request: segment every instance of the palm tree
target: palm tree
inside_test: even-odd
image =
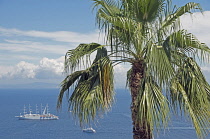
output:
[[[195,128],[197,135],[201,138],[208,133],[209,124],[210,96],[210,87],[197,63],[208,62],[210,49],[205,44],[200,42],[194,35],[181,28],[180,20],[180,16],[188,13],[192,14],[193,10],[203,11],[198,3],[190,3],[178,8],[172,5],[171,0],[93,0],[96,11],[97,22],[100,28],[106,35],[106,45],[101,45],[96,43],[84,44],[80,44],[77,48],[67,51],[65,59],[65,72],[68,74],[61,84],[61,88],[57,104],[58,108],[61,107],[62,102],[65,92],[69,95],[69,88],[73,86],[73,92],[68,97],[69,108],[73,114],[79,121],[81,125],[90,123],[109,110],[113,102],[114,95],[113,68],[116,65],[122,63],[130,63],[131,67],[127,74],[127,83],[131,93],[131,110],[133,125],[133,139],[151,139],[154,132],[160,130],[160,127],[166,127],[170,117],[170,112],[183,114],[190,118]],[[89,60],[92,53],[96,55],[93,61]]]

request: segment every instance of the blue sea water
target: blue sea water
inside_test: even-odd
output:
[[[130,96],[128,92],[124,90],[117,90],[116,101],[112,109],[109,113],[105,114],[103,118],[98,121],[97,125],[92,127],[96,130],[96,133],[84,133],[79,126],[75,121],[67,110],[67,105],[65,102],[61,111],[56,111],[56,103],[59,90],[57,89],[0,89],[0,139],[132,139],[132,125],[129,107],[130,107]],[[156,139],[197,139],[195,132],[190,123],[185,120],[180,120],[180,118],[174,118],[169,126],[169,130],[162,131],[158,136],[155,136]],[[18,116],[20,113],[23,113],[23,106],[30,104],[35,112],[35,106],[36,104],[40,105],[41,103],[44,105],[48,103],[50,109],[50,113],[54,114],[59,116],[60,120],[19,120],[14,116]],[[210,139],[210,136],[206,137]],[[64,97],[64,102],[66,100]]]

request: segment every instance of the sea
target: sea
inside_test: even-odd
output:
[[[96,131],[96,133],[89,133],[83,132],[78,123],[72,116],[67,107],[67,100],[65,97],[63,100],[64,102],[61,110],[56,110],[57,97],[59,93],[59,89],[0,89],[0,139],[132,139],[132,123],[131,119],[130,106],[131,100],[129,92],[125,89],[116,90],[116,94],[115,101],[111,110],[107,113],[100,119],[99,119],[93,127]],[[156,132],[154,138],[157,139],[197,139],[194,129],[189,121],[179,116],[174,116],[171,121],[168,128],[166,130],[162,130],[157,134]],[[28,106],[30,103],[31,109],[35,111],[37,105],[44,105],[48,104],[50,113],[59,116],[59,120],[20,120],[14,116],[19,116],[21,112],[23,115],[23,107],[24,105]],[[206,139],[210,139],[209,135]]]

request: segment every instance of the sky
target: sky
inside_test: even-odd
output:
[[[100,37],[99,32],[95,23],[95,15],[92,10],[93,2],[90,0],[0,0],[0,88],[58,88],[65,76],[63,73],[63,63],[65,54],[68,50],[76,47],[81,43],[85,43],[96,42],[101,43],[102,37]],[[183,28],[196,35],[199,40],[210,46],[210,1],[206,0],[192,0],[190,1],[200,3],[204,11],[203,14],[197,13],[192,14],[193,20],[188,14],[181,18]],[[125,86],[126,71],[129,69],[128,65],[119,65],[115,67],[115,78],[116,88],[124,88]],[[210,81],[210,70],[209,66],[202,65],[202,69],[206,76],[208,81]],[[173,3],[182,6],[191,0],[177,0]]]

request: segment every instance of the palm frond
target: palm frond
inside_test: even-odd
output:
[[[140,125],[143,125],[143,122],[146,122],[150,128],[152,130],[154,130],[159,131],[161,128],[162,127],[166,128],[167,125],[169,120],[169,109],[168,105],[169,105],[166,98],[163,94],[161,89],[155,81],[154,81],[152,76],[148,76],[142,80],[141,85],[142,86],[140,90],[138,98],[138,121]],[[149,127],[145,127],[148,128],[149,128]]]
[[[161,13],[163,10],[164,4],[166,0],[134,0],[124,0],[123,6],[126,13],[129,13],[128,16],[132,16],[134,20],[141,22],[151,22],[155,20]]]
[[[68,104],[69,102],[69,110],[71,110],[75,118],[78,118],[81,127],[84,124],[89,124],[94,121],[97,117],[98,116],[102,115],[104,112],[108,111],[112,104],[114,99],[113,100],[114,95],[113,86],[113,69],[112,62],[107,56],[107,51],[105,47],[98,48],[97,52],[96,57],[93,62],[92,65],[85,70],[75,72],[66,77],[66,78],[63,82],[61,88],[62,86],[58,99],[58,107],[61,105],[64,93],[70,87],[74,84],[74,90],[73,92],[68,99],[69,99]]]
[[[175,32],[168,37],[165,42],[165,44],[169,44],[167,45],[169,46],[164,48],[166,49],[170,48],[170,51],[178,51],[182,53],[186,54],[195,58],[195,57],[200,58],[201,62],[206,60],[207,63],[209,60],[209,56],[210,50],[205,44],[200,42],[193,34],[189,33],[185,30],[181,30],[177,32]]]
[[[93,0],[94,2],[94,8],[97,8],[96,21],[98,24],[100,29],[104,28],[108,28],[104,30],[106,31],[109,31],[110,27],[109,27],[110,25],[108,21],[104,18],[102,17],[109,17],[111,16],[116,17],[120,15],[121,13],[121,12],[120,8],[119,3],[115,2],[117,1],[111,0]]]
[[[88,44],[80,44],[77,48],[70,50],[66,53],[65,60],[65,70],[66,72],[70,71],[74,71],[76,67],[81,67],[83,65],[88,65],[86,66],[90,65],[90,54],[99,49],[100,48],[104,47],[105,46],[95,43],[92,43]]]
[[[119,44],[122,46],[126,47],[126,49],[129,49],[129,42],[132,42],[132,33],[138,29],[137,33],[138,32],[140,32],[141,28],[141,26],[137,26],[135,21],[129,17],[125,17],[127,16],[123,15],[122,10],[119,5],[121,5],[120,4],[113,0],[100,0],[102,1],[97,1],[97,2],[96,6],[100,9],[97,10],[97,22],[101,30],[104,29],[105,33],[107,36],[107,42],[111,44],[111,50],[118,50],[118,46]],[[134,29],[133,27],[135,26],[136,28]]]
[[[183,63],[182,67],[178,69],[176,77],[172,80],[171,85],[171,96],[173,107],[181,106],[180,107],[180,112],[184,112],[186,116],[190,116],[196,130],[198,136],[202,138],[202,137],[208,133],[208,129],[210,125],[209,122],[210,113],[209,112],[210,108],[210,104],[209,97],[210,87],[208,83],[205,79],[201,71],[201,70],[195,61],[191,58],[187,58]]]
[[[164,28],[173,24],[177,21],[176,20],[180,19],[178,18],[187,13],[191,13],[192,10],[198,10],[202,11],[202,9],[199,3],[190,2],[183,6],[178,8],[174,13],[167,15],[168,16],[164,18],[166,19],[162,22],[162,26],[161,29],[165,29]]]
[[[100,11],[102,11],[108,15],[115,15],[120,14],[121,10],[120,12],[120,3],[118,1],[112,0],[92,0],[94,1],[94,5],[93,9],[98,8],[96,9],[100,9]]]
[[[164,46],[159,46],[153,43],[151,47],[147,47],[148,49],[146,53],[146,57],[145,58],[147,65],[147,72],[151,74],[154,78],[156,82],[158,82],[159,85],[163,87],[163,86],[165,87],[169,85],[170,81],[170,80],[174,75],[175,72],[173,67],[173,63],[171,63],[170,58],[171,57],[168,57],[167,51],[164,50]]]
[[[83,70],[81,71],[77,71],[67,76],[61,83],[61,88],[58,98],[57,104],[57,108],[60,108],[62,104],[63,97],[66,91],[69,90],[70,87],[78,80],[79,80],[80,77],[86,72],[88,71]]]

